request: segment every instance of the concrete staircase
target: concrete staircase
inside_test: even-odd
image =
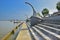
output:
[[[60,25],[47,23],[40,23],[31,27],[29,27],[29,30],[30,32],[32,38],[33,36],[32,40],[60,40]]]

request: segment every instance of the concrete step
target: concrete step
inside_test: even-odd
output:
[[[41,31],[46,35],[50,37],[52,40],[60,40],[60,35],[57,34],[53,32],[47,30],[41,27],[35,25],[36,28]]]
[[[41,35],[44,39],[45,40],[52,40],[50,38],[43,33],[37,29],[38,28],[33,27],[34,30],[40,34],[38,35]]]
[[[60,29],[60,25],[48,23],[41,23],[41,24],[52,27]]]
[[[39,40],[38,36],[36,36],[36,35],[32,29],[31,27],[30,30],[35,40]]]
[[[45,29],[58,34],[60,35],[60,29],[59,29],[52,27],[40,24],[37,25],[37,26],[45,28]]]

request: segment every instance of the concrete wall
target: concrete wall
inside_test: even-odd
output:
[[[31,26],[35,25],[39,23],[40,23],[41,19],[37,17],[33,17],[33,15],[30,19]]]
[[[40,23],[49,23],[60,24],[60,16],[56,16],[50,17],[45,17],[41,19],[37,17],[33,17],[33,15],[30,19],[30,22],[32,26],[37,24]]]

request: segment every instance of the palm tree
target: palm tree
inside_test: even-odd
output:
[[[49,10],[46,8],[45,7],[42,11],[42,13],[44,16],[44,17],[48,15],[49,14]]]
[[[56,7],[59,11],[60,9],[60,2],[58,2]]]

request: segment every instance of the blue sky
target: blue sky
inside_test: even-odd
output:
[[[28,5],[24,3],[26,2],[29,2],[30,3],[34,6],[35,10],[41,14],[41,12],[43,9],[44,8],[48,8],[50,12],[51,13],[55,11],[56,11],[56,3],[60,0],[0,0],[0,20],[4,20],[17,19],[22,20],[26,19],[26,15],[28,15],[28,17],[32,16],[33,10],[32,12],[32,8]]]

